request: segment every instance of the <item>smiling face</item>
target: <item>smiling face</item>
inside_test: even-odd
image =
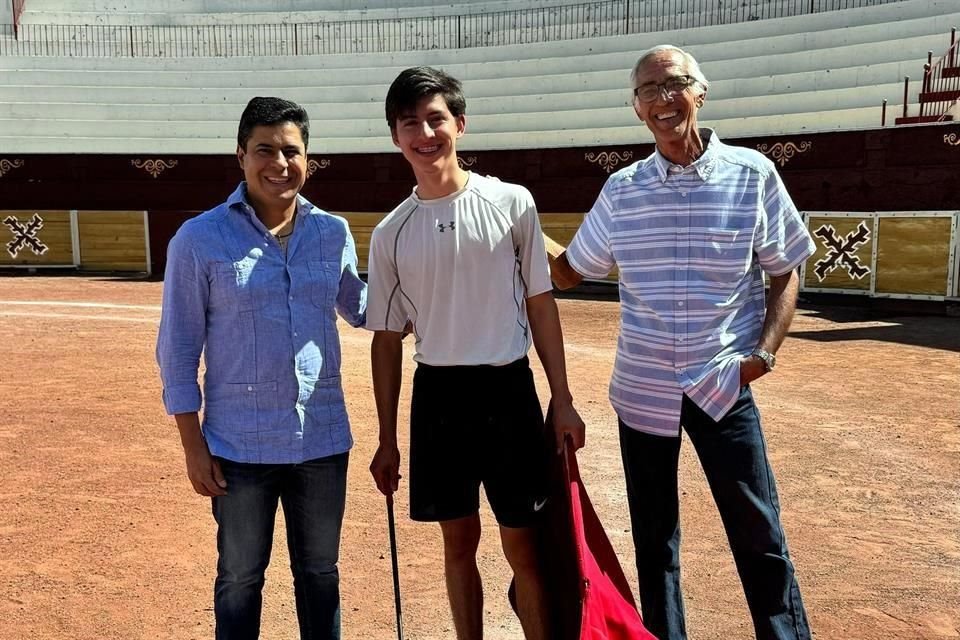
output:
[[[702,86],[695,82],[683,90],[669,96],[664,90],[659,91],[656,99],[651,102],[646,102],[634,97],[634,108],[639,118],[646,124],[653,134],[659,147],[671,147],[682,143],[698,140],[697,114],[705,99],[705,92]],[[637,70],[634,87],[638,88],[651,85],[658,85],[689,74],[686,61],[680,51],[664,50],[657,52],[648,58]]]
[[[417,101],[415,108],[401,111],[392,130],[393,142],[400,150],[418,177],[452,172],[457,166],[456,149],[456,140],[462,136],[465,130],[465,115],[453,116],[442,94],[427,95]]]
[[[259,125],[254,128],[244,148],[238,147],[237,156],[246,180],[248,198],[255,209],[278,210],[292,206],[306,179],[307,162],[305,144],[299,127],[291,122],[272,125]]]

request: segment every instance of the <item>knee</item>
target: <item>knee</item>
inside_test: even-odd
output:
[[[474,527],[472,523],[463,523],[458,526],[443,526],[443,536],[445,560],[450,563],[474,562],[479,545],[481,531],[478,521]]]
[[[532,530],[518,530],[509,532],[502,532],[502,538],[504,554],[515,575],[520,576],[535,576],[539,574],[539,557]]]

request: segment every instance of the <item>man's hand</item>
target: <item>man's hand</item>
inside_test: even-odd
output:
[[[398,490],[399,481],[401,477],[399,473],[400,457],[398,448],[394,445],[386,445],[380,444],[370,465],[370,470],[379,491],[385,495],[391,495]]]
[[[188,477],[195,491],[200,495],[210,497],[227,495],[227,484],[218,461],[212,457],[205,442],[201,440],[200,442],[185,448],[185,453],[187,472]]]
[[[211,455],[202,433],[198,412],[175,414],[175,417],[186,459],[187,475],[197,494],[209,497],[226,495],[227,484],[219,464]]]
[[[573,451],[581,449],[585,444],[585,425],[570,401],[562,402],[551,400],[552,417],[556,438],[557,453],[562,455],[565,437],[569,435],[572,442]]]
[[[761,377],[767,373],[766,367],[764,361],[756,355],[751,355],[741,359],[739,364],[740,386],[743,387]]]

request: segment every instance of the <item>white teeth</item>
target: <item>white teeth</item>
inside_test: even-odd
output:
[[[663,120],[671,118],[676,116],[679,113],[676,111],[672,111],[672,112],[660,114],[655,117],[659,120]]]
[[[276,184],[284,184],[288,182],[290,178],[273,178],[267,177],[266,179],[270,182]]]
[[[439,145],[433,145],[435,146],[425,147],[421,147],[416,150],[420,153],[432,153],[439,149]]]

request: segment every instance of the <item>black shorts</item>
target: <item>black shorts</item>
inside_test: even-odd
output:
[[[409,480],[411,517],[419,521],[444,521],[473,515],[479,508],[479,485],[483,485],[498,523],[507,527],[527,527],[535,522],[545,503],[548,487],[548,465],[551,449],[546,437],[543,417],[528,359],[524,358],[506,366],[476,366],[438,367],[419,364],[415,374],[412,394]]]

